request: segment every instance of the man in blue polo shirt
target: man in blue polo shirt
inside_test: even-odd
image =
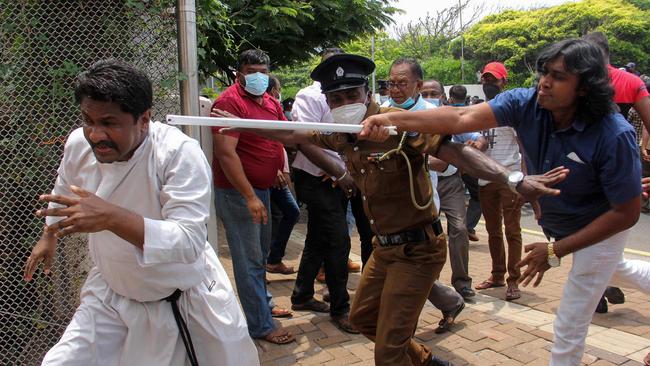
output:
[[[526,245],[525,250],[528,254],[517,266],[526,268],[520,280],[525,286],[535,279],[533,286],[537,286],[548,269],[560,265],[560,258],[573,253],[573,265],[566,283],[554,326],[555,336],[550,365],[580,365],[589,323],[601,295],[621,261],[629,228],[637,222],[640,210],[641,176],[638,150],[633,129],[620,114],[614,112],[612,101],[613,94],[603,56],[597,47],[583,40],[569,39],[557,43],[542,51],[536,63],[539,79],[537,87],[529,89],[514,89],[501,94],[490,102],[459,109],[448,108],[412,113],[396,113],[373,116],[366,120],[361,136],[374,140],[381,140],[387,136],[387,130],[380,126],[393,125],[402,130],[430,133],[451,134],[509,125],[517,131],[526,153],[529,173],[535,174],[554,169],[568,169],[570,173],[564,181],[556,185],[558,195],[541,197],[533,205],[539,222],[550,241]],[[515,188],[524,176],[510,175],[502,180]]]

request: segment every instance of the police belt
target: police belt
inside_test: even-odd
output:
[[[380,246],[385,247],[401,245],[406,243],[415,242],[419,242],[427,240],[428,236],[424,227],[422,227],[393,234],[385,235],[376,235],[378,241]],[[439,218],[436,218],[434,222],[431,224],[434,234],[437,236],[443,233],[442,225]]]
[[[180,333],[182,339],[186,349],[189,361],[191,366],[199,366],[198,361],[189,332],[186,324],[180,312],[177,302],[183,292],[179,289],[177,289],[169,296],[163,299],[171,303],[172,311]]]

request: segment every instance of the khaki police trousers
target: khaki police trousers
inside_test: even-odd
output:
[[[425,346],[414,341],[413,337],[421,311],[434,282],[438,278],[446,258],[446,244],[444,234],[435,239],[432,228],[428,227],[429,240],[388,247],[378,246],[377,238],[373,239],[374,250],[364,269],[351,307],[350,320],[354,327],[369,339],[375,342],[375,364],[396,366],[425,365],[431,358],[431,351]]]

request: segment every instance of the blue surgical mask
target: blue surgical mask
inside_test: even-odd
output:
[[[265,74],[260,72],[245,75],[245,80],[246,84],[244,88],[247,92],[255,96],[262,96],[268,88],[269,81],[269,77]]]
[[[403,109],[409,109],[415,104],[415,100],[411,97],[410,97],[401,103],[397,103],[393,98],[389,98],[389,102],[392,107],[395,107]]]
[[[425,101],[430,103],[438,107],[440,106],[440,100],[437,98],[424,98]]]

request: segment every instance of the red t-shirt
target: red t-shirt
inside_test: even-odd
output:
[[[645,83],[637,76],[626,71],[620,70],[608,65],[608,69],[611,85],[613,86],[615,94],[613,100],[621,109],[621,113],[625,117],[627,117],[627,113],[634,103],[635,103],[644,97],[648,97],[650,94],[646,88]]]
[[[236,152],[240,159],[247,179],[254,188],[263,189],[269,188],[274,184],[278,170],[282,170],[284,163],[283,145],[276,141],[270,140],[248,132],[226,132],[225,135],[239,138],[236,148]],[[213,107],[227,111],[241,118],[252,119],[279,120],[286,120],[280,103],[265,92],[261,105],[250,97],[239,83],[235,83],[224,91],[214,102]],[[232,184],[227,179],[220,166],[217,156],[213,154],[213,179],[217,188],[233,188]],[[212,127],[213,132],[218,132],[221,127]]]

